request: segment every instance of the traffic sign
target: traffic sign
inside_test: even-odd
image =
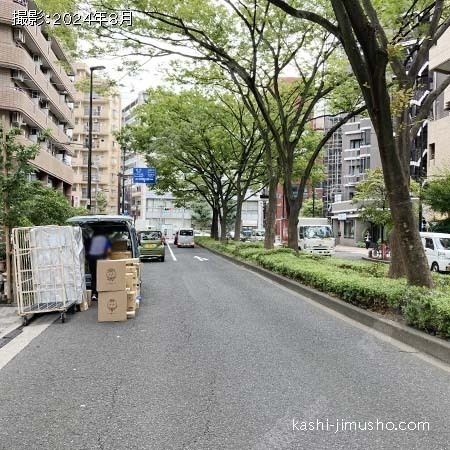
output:
[[[156,168],[133,168],[133,182],[135,183],[152,184],[156,184]]]

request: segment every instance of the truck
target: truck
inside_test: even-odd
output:
[[[298,244],[300,250],[313,254],[332,256],[335,252],[335,240],[331,226],[326,218],[304,218],[300,217],[298,224]]]

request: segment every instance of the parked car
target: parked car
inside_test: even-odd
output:
[[[177,232],[175,245],[176,243],[177,247],[195,247],[194,234],[194,232],[192,228],[187,228],[189,229],[181,229]]]
[[[261,229],[263,230],[256,229],[258,230],[253,230],[252,233],[251,240],[254,241],[264,241],[265,237],[265,230]]]
[[[165,259],[165,238],[161,231],[147,230],[149,231],[142,231],[138,233],[138,237],[140,254],[140,258],[143,262],[143,260],[153,259],[157,259],[163,263]]]
[[[80,226],[82,230],[84,244],[87,254],[93,234],[102,234],[107,236],[112,245],[112,251],[127,252],[131,258],[139,258],[139,245],[136,231],[133,225],[133,220],[131,217],[116,215],[89,215],[87,216],[76,216],[67,220],[68,223],[75,226]],[[91,289],[91,279],[89,271],[86,269],[86,281],[87,289]]]
[[[429,232],[421,232],[420,234],[422,242],[428,262],[431,271],[438,272],[450,272],[450,234]]]

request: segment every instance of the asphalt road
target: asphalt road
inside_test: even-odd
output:
[[[174,450],[409,449],[450,449],[450,373],[401,349],[306,301],[299,296],[201,249],[174,249],[176,263],[167,252],[165,263],[145,263],[143,300],[137,319],[119,323],[96,323],[96,308],[70,317],[65,324],[55,322],[36,338],[0,371],[0,450],[42,449],[127,450],[139,449]],[[403,426],[399,422],[429,422],[430,431],[382,431],[381,427]],[[366,431],[336,431],[336,421],[354,422]],[[302,431],[303,422],[312,422],[317,431]]]

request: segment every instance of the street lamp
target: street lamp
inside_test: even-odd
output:
[[[87,209],[91,212],[92,202],[92,191],[91,187],[92,169],[91,165],[92,161],[92,140],[93,108],[93,72],[97,70],[103,70],[106,68],[103,66],[94,66],[90,68],[90,91],[89,114],[89,124],[88,147],[88,179],[87,181],[88,185],[87,189],[88,199]]]

